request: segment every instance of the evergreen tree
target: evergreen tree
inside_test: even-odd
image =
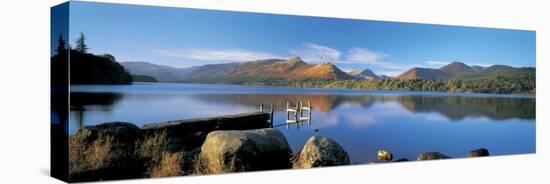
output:
[[[86,38],[83,32],[82,33],[81,31],[80,36],[76,41],[76,47],[75,49],[80,52],[85,53],[86,53],[89,48],[88,47],[85,42]]]
[[[58,45],[56,49],[57,55],[63,55],[67,54],[67,49],[65,45],[66,44],[62,37],[62,34],[60,34],[58,40]]]

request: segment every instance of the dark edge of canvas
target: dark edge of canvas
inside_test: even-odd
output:
[[[67,50],[62,56],[57,55],[59,43],[59,39],[64,40],[68,48],[69,32],[69,26],[70,6],[69,1],[61,4],[51,7],[51,20],[50,47],[51,51],[50,56],[50,98],[51,102],[50,109],[50,118],[51,122],[50,133],[50,176],[69,183],[69,144],[68,133],[69,101],[69,55]]]

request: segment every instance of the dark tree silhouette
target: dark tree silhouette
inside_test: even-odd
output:
[[[50,61],[51,69],[51,84],[52,88],[57,89],[64,89],[68,87],[68,79],[69,61],[68,48],[66,48],[66,42],[67,41],[63,40],[62,34],[60,34],[58,40],[57,39],[58,43],[56,50],[56,54],[50,58],[51,62]]]
[[[86,44],[85,42],[86,38],[83,32],[82,33],[81,31],[80,36],[76,41],[76,46],[75,50],[80,51],[78,52],[86,53],[89,48]]]
[[[80,52],[76,50],[71,50],[70,57],[71,62],[70,69],[70,84],[131,84],[133,80],[131,76],[127,70],[121,65],[116,61],[114,57],[108,57],[96,55],[90,53],[86,53]]]
[[[56,55],[51,57],[51,78],[52,86],[58,88],[66,88],[71,84],[131,84],[133,80],[128,71],[121,65],[117,62],[114,56],[110,54],[96,55],[85,52],[88,48],[85,42],[86,38],[82,32],[80,38],[76,40],[76,49],[66,48],[67,44],[62,38],[62,36],[59,37],[57,51]],[[70,72],[70,84],[69,81],[69,70]],[[69,65],[69,57],[71,65]]]
[[[57,41],[58,41],[58,45],[56,49],[57,56],[58,55],[66,55],[68,50],[66,47],[66,42],[63,40],[62,35],[63,34],[60,34]]]
[[[104,54],[102,54],[99,56],[110,60],[111,61],[116,62],[116,60],[114,56],[110,54],[106,53]]]

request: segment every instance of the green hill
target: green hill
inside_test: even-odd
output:
[[[509,78],[535,78],[536,74],[536,69],[531,67],[524,67],[518,68],[502,65],[494,65],[483,70],[479,72],[471,73],[456,77],[455,79],[460,80],[470,81],[475,80],[492,80],[496,79],[500,77]]]

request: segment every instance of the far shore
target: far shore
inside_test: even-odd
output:
[[[430,91],[421,91],[399,90],[376,90],[362,89],[340,88],[332,88],[324,87],[326,88],[304,87],[298,87],[275,85],[246,85],[236,84],[214,83],[196,83],[174,82],[134,82],[131,84],[116,85],[110,84],[75,84],[70,86],[95,86],[99,85],[114,86],[121,86],[144,85],[172,85],[176,84],[191,85],[204,85],[227,86],[249,87],[272,88],[301,89],[312,90],[346,90],[358,95],[365,94],[365,95],[374,94],[381,94],[379,93],[388,94],[394,94],[399,95],[403,94],[412,95],[421,95],[460,96],[483,97],[493,97],[516,98],[536,98],[536,94],[532,93],[476,93],[466,92],[462,93],[452,92]],[[316,92],[321,94],[324,92]],[[310,94],[316,94],[315,92]],[[328,91],[324,91],[325,93]],[[360,93],[365,92],[367,93]]]

